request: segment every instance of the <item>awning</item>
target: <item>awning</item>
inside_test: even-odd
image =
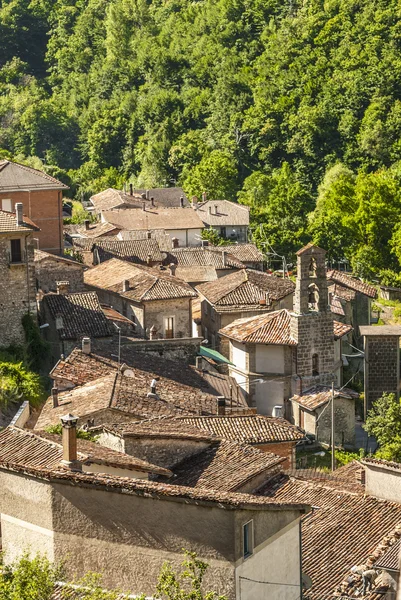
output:
[[[203,346],[200,346],[200,353],[199,351],[200,356],[202,356],[213,359],[217,362],[233,365],[233,363],[231,362],[225,357],[221,354],[215,350],[207,348]]]

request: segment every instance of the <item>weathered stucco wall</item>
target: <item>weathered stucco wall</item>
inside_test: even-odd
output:
[[[401,471],[396,471],[384,468],[377,465],[365,465],[365,490],[367,494],[391,501],[399,503],[401,498]]]

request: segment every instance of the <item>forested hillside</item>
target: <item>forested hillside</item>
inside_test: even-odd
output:
[[[44,161],[48,170],[71,184],[73,194],[79,195],[130,180],[140,187],[179,183],[190,196],[206,190],[210,197],[238,199],[253,206],[254,221],[266,224],[262,233],[278,252],[292,253],[296,246],[311,238],[328,248],[332,258],[348,257],[356,270],[369,277],[384,269],[400,270],[401,212],[401,14],[397,0],[125,0],[2,0],[0,14],[0,146],[3,156],[35,156]]]

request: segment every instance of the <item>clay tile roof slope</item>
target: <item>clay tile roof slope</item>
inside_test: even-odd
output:
[[[361,459],[362,464],[365,464],[369,466],[374,466],[383,468],[394,471],[401,471],[401,463],[396,462],[392,461],[389,461],[372,457],[367,457],[362,460]]]
[[[294,441],[297,441],[304,438],[304,434],[296,427],[284,419],[259,415],[253,415],[214,416],[208,417],[202,416],[188,417],[180,417],[176,420],[212,433],[224,439],[251,444],[261,444]]]
[[[377,568],[399,572],[400,570],[401,546],[401,538],[400,538],[390,546],[386,553],[377,560],[375,564],[375,568]]]
[[[47,294],[43,297],[43,301],[47,306],[54,320],[60,315],[63,319],[63,328],[58,331],[60,338],[65,340],[72,339],[78,339],[84,335],[91,337],[105,337],[110,335],[109,325],[106,317],[103,312],[96,293],[94,292],[78,292],[69,294],[57,294],[51,293]]]
[[[168,234],[165,230],[157,229],[150,230],[122,230],[119,232],[117,237],[123,241],[132,240],[137,240],[148,239],[150,233],[150,239],[157,241],[159,247],[161,251],[165,252],[169,252],[172,247],[172,235]]]
[[[137,208],[129,209],[120,209],[103,212],[103,220],[125,230],[145,230],[160,229],[171,230],[194,229],[203,229],[203,224],[196,212],[191,208],[164,208],[148,207],[145,211]]]
[[[296,252],[296,255],[301,255],[311,249],[313,249],[315,252],[322,253],[326,254],[326,251],[323,249],[315,245],[314,243],[310,242]]]
[[[169,271],[137,265],[129,262],[113,258],[87,271],[84,276],[85,284],[95,287],[109,290],[136,301],[157,300],[163,299],[186,298],[196,297],[196,294],[190,286],[176,277],[171,276]],[[129,281],[129,291],[123,292],[123,281]]]
[[[39,231],[39,229],[32,220],[25,216],[23,218],[23,225],[17,225],[16,214],[11,212],[0,210],[0,233],[18,232],[35,231]]]
[[[286,475],[281,475],[267,484],[260,493],[276,501],[291,502],[302,501],[311,504],[314,508],[312,514],[302,522],[303,555],[302,562],[302,571],[312,579],[312,588],[304,593],[305,600],[334,600],[345,596],[336,591],[345,578],[349,577],[351,568],[356,565],[366,564],[367,558],[373,556],[385,536],[392,536],[395,530],[401,523],[401,504],[386,501],[366,495],[362,492],[356,493],[328,487],[323,484],[295,479]],[[356,596],[346,594],[345,598]]]
[[[356,295],[355,291],[345,287],[339,285],[334,283],[335,282],[328,281],[329,291],[332,292],[334,297],[338,297],[347,301],[351,301],[355,299]]]
[[[75,386],[80,386],[117,371],[118,366],[117,362],[105,357],[92,354],[83,353],[80,348],[74,348],[65,360],[59,360],[52,370],[49,375],[54,379],[58,378],[68,381]]]
[[[211,200],[196,205],[195,209],[204,223],[211,226],[249,226],[249,207],[225,200]],[[211,213],[209,212],[209,208],[211,208]]]
[[[238,260],[245,263],[250,262],[264,262],[263,253],[259,251],[255,244],[249,243],[247,244],[238,244],[228,245],[224,246],[224,249]]]
[[[180,199],[183,198],[184,202],[184,207],[190,206],[187,197],[185,193],[181,187],[171,187],[169,188],[136,189],[135,188],[134,193],[142,195],[147,193],[149,198],[147,201],[148,203],[153,196],[156,207],[157,206],[166,207],[180,207]]]
[[[100,212],[113,209],[124,204],[133,205],[137,207],[142,207],[142,199],[140,194],[131,195],[119,190],[109,188],[92,196],[90,200],[93,206]]]
[[[331,299],[330,304],[330,308],[333,313],[341,316],[345,316],[345,313],[341,302],[339,298],[335,296],[334,295]]]
[[[327,278],[332,281],[340,285],[355,291],[355,292],[359,292],[371,298],[377,298],[377,292],[376,288],[370,285],[363,282],[358,279],[347,274],[336,270],[332,270],[327,272]]]
[[[317,385],[307,390],[301,395],[295,395],[290,399],[308,410],[312,411],[330,401],[332,392],[330,387],[322,385]],[[343,388],[340,390],[334,390],[335,397],[350,399],[356,399],[360,396],[358,393],[348,388]]]
[[[143,240],[103,240],[96,240],[91,249],[94,253],[96,250],[100,262],[104,262],[112,258],[118,258],[130,262],[141,264],[146,264],[149,257],[154,262],[162,262],[163,258],[158,244],[156,240],[143,239]]]
[[[293,282],[289,279],[280,278],[258,271],[251,269],[244,269],[220,278],[216,281],[197,286],[197,290],[212,304],[216,307],[216,310],[232,306],[233,308],[251,305],[253,311],[255,307],[260,308],[260,300],[272,301],[279,300],[294,292],[295,286]]]
[[[211,266],[217,269],[242,269],[246,266],[223,248],[199,247],[194,248],[180,248],[172,250],[168,253],[164,263],[165,264],[176,263],[179,267],[192,266]],[[225,252],[225,260],[223,257],[223,252]]]
[[[333,325],[334,339],[338,339],[349,333],[353,329],[352,326],[335,320],[333,321]]]
[[[224,440],[212,444],[206,449],[199,453],[184,460],[173,468],[174,478],[170,481],[174,484],[206,489],[212,489],[229,492],[239,490],[252,479],[264,472],[268,472],[281,464],[286,459],[268,452],[264,452],[250,446],[231,441]]]
[[[105,222],[99,223],[93,223],[89,225],[89,229],[86,229],[85,225],[81,225],[76,228],[74,232],[86,238],[96,238],[104,236],[113,232],[113,234],[117,234],[120,228],[111,223]]]
[[[290,315],[289,311],[285,309],[263,314],[259,316],[236,320],[232,323],[219,331],[220,335],[230,338],[243,343],[250,343],[284,345],[296,346],[297,342],[291,337],[290,328]]]
[[[127,437],[138,438],[159,438],[184,439],[208,442],[217,438],[212,433],[203,430],[182,420],[166,417],[157,417],[150,419],[137,422],[119,423],[104,426],[103,430],[111,432],[116,435],[123,438]]]
[[[33,190],[38,189],[63,190],[68,188],[68,186],[47,174],[36,169],[17,163],[6,160],[0,160],[0,191],[6,192],[9,191],[17,191],[23,189]]]

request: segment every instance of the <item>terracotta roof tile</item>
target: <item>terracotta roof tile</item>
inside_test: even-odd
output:
[[[295,395],[290,400],[311,411],[312,411],[330,401],[332,393],[330,387],[322,385],[318,385],[307,390],[301,395]],[[358,399],[359,395],[358,393],[348,388],[343,388],[340,390],[334,390],[335,399],[336,398]]]
[[[349,333],[353,329],[351,325],[339,322],[334,320],[333,323],[334,339],[338,339]]]
[[[152,196],[154,199],[155,206],[167,207],[180,207],[181,198],[183,198],[184,203],[184,207],[191,206],[184,191],[181,187],[164,187],[162,188],[140,189],[134,189],[134,193],[138,193],[140,194],[147,193],[149,200],[147,200],[148,204]]]
[[[140,193],[135,193],[135,195],[131,195],[119,190],[109,188],[92,196],[90,200],[98,213],[106,210],[110,210],[114,208],[125,204],[140,207],[142,206],[142,199]]]
[[[304,434],[296,427],[284,419],[259,415],[250,415],[179,417],[176,420],[212,433],[223,439],[246,443],[247,444],[261,444],[293,441],[297,441],[304,438]]]
[[[249,207],[225,200],[210,200],[205,202],[194,205],[195,210],[204,223],[211,226],[228,226],[232,225],[237,226],[249,226]]]
[[[87,271],[84,276],[84,280],[87,285],[103,289],[107,289],[127,298],[140,302],[142,301],[153,300],[196,297],[196,294],[190,286],[176,277],[171,276],[169,271],[137,265],[132,263],[113,258]],[[124,281],[129,281],[129,290],[123,291]]]
[[[11,212],[0,210],[0,233],[19,232],[19,233],[26,232],[39,231],[39,229],[32,220],[25,216],[23,216],[23,225],[17,225],[17,221],[16,214]],[[0,188],[1,191],[1,185]]]
[[[381,500],[371,496],[364,495],[363,491],[355,493],[328,487],[322,483],[298,480],[286,475],[282,475],[267,484],[261,493],[277,501],[294,502],[301,500],[311,504],[314,508],[312,514],[302,522],[303,570],[313,581],[312,588],[304,593],[305,600],[333,600],[345,597],[338,591],[341,585],[350,575],[350,570],[354,565],[366,564],[368,559],[374,555],[386,536],[392,539],[395,529],[401,525],[401,504]],[[366,596],[370,600],[374,597]]]
[[[95,240],[91,249],[93,253],[96,253],[100,263],[104,262],[112,258],[118,258],[127,261],[139,264],[147,264],[148,257],[153,262],[157,262],[161,263],[163,258],[156,240],[147,239],[139,240],[130,240],[126,241],[120,240],[103,240]]]
[[[345,313],[341,302],[339,298],[335,296],[331,298],[330,304],[330,308],[333,313],[341,316],[345,316]]]
[[[145,230],[160,229],[171,230],[194,229],[203,229],[203,224],[196,212],[191,207],[183,208],[179,207],[169,208],[159,207],[161,208],[151,207],[147,206],[146,210],[136,208],[128,209],[119,209],[103,212],[102,216],[105,221],[125,230]]]
[[[209,489],[231,492],[238,490],[258,476],[265,472],[267,479],[277,472],[277,467],[286,459],[268,452],[264,452],[246,445],[231,441],[223,440],[212,444],[206,449],[199,453],[184,460],[173,468],[174,478],[170,481],[175,484],[198,488]]]
[[[85,265],[72,258],[68,256],[63,256],[52,254],[35,248],[34,253],[34,259],[35,263],[40,263],[45,260],[53,262],[58,262],[70,264],[74,265],[82,269],[85,268]]]
[[[401,537],[398,540],[394,542],[384,554],[377,560],[375,564],[375,568],[380,568],[385,570],[389,570],[399,572],[400,570],[401,546]]]
[[[192,266],[211,266],[217,269],[221,270],[225,269],[229,270],[234,268],[237,269],[242,269],[246,266],[233,255],[228,252],[224,247],[220,248],[210,247],[197,247],[195,248],[180,248],[169,251],[165,260],[164,259],[164,264],[176,263],[179,267]]]
[[[360,462],[369,466],[375,466],[387,469],[387,470],[396,471],[401,471],[401,463],[399,463],[392,461],[388,461],[383,459],[379,459],[372,457],[366,457]]]
[[[329,290],[334,296],[342,299],[346,301],[351,301],[355,299],[356,295],[356,291],[350,289],[333,282],[328,281]]]
[[[280,278],[258,271],[250,269],[242,269],[242,270],[223,277],[215,281],[197,286],[197,289],[217,310],[242,308],[248,306],[250,311],[261,308],[260,303],[260,299],[265,300],[267,305],[272,301],[279,300],[293,293],[295,289],[295,285],[291,280]],[[266,305],[262,308],[267,309]]]
[[[78,339],[82,336],[97,337],[104,337],[110,335],[109,325],[106,317],[103,312],[96,293],[94,292],[78,292],[69,294],[58,294],[50,293],[43,296],[43,301],[47,306],[54,320],[60,315],[63,319],[63,328],[58,331],[59,335],[61,339]]]
[[[252,262],[258,262],[262,263],[264,260],[262,251],[259,251],[255,244],[248,243],[250,244],[238,244],[228,245],[224,246],[224,249],[238,260],[245,263]]]
[[[217,438],[212,433],[203,430],[180,419],[165,417],[158,417],[150,419],[135,422],[121,423],[117,423],[103,426],[101,429],[112,433],[122,438],[157,438],[180,439],[185,439],[209,442]]]
[[[75,233],[79,234],[85,238],[96,238],[104,236],[113,232],[113,234],[117,234],[120,229],[113,224],[105,222],[99,223],[93,223],[89,224],[88,230],[85,225],[80,225],[75,228]]]
[[[370,285],[363,282],[362,281],[343,272],[335,270],[327,271],[327,278],[332,281],[340,285],[355,291],[355,292],[359,292],[369,297],[373,298],[377,298],[377,292],[376,288]]]
[[[149,234],[151,239],[157,241],[158,244],[161,251],[165,252],[169,252],[172,248],[172,235],[168,234],[164,229],[154,229],[150,230],[121,230],[118,234],[117,238],[123,241],[149,239]]]
[[[299,256],[308,251],[309,250],[313,249],[316,252],[326,254],[326,251],[323,249],[315,245],[314,243],[310,242],[307,244],[295,253]]]
[[[236,320],[232,323],[219,331],[220,335],[230,338],[243,343],[250,343],[284,345],[296,346],[297,342],[291,337],[290,328],[291,317],[288,310],[283,309],[276,311],[263,314],[259,316]]]

